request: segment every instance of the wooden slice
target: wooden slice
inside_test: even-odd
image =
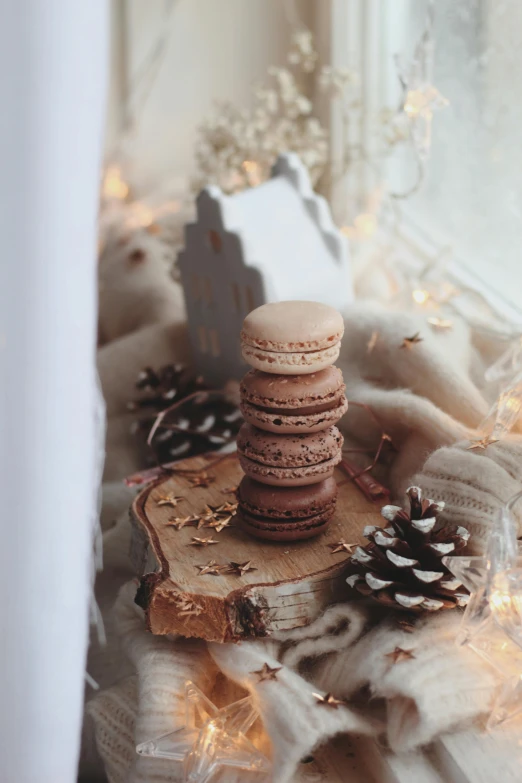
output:
[[[381,524],[380,506],[367,500],[340,469],[336,469],[339,494],[336,512],[327,531],[316,539],[294,543],[265,542],[251,538],[232,523],[219,532],[209,527],[186,526],[179,530],[168,524],[172,519],[202,514],[207,504],[214,507],[236,500],[230,489],[238,485],[243,475],[235,453],[210,466],[208,457],[196,457],[176,464],[177,471],[194,471],[160,478],[146,487],[137,497],[132,508],[136,531],[150,553],[148,557],[135,546],[135,559],[141,563],[141,581],[136,600],[145,609],[149,630],[155,634],[173,633],[221,642],[258,637],[308,624],[328,605],[350,595],[344,576],[349,552],[332,553],[330,545],[343,539],[348,543],[361,543],[364,525]],[[218,575],[200,572],[200,567],[214,559],[220,567],[231,563],[250,563],[254,569],[242,574],[220,570]],[[207,487],[192,486],[191,477],[204,470],[215,480]],[[206,538],[211,537],[219,543],[205,546],[192,546],[193,537]],[[182,498],[175,507],[160,505],[161,499],[170,495]]]

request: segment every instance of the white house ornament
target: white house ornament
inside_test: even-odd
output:
[[[313,191],[307,171],[296,154],[288,153],[279,157],[272,171],[272,178],[256,187],[227,197],[216,185],[205,188],[198,197],[196,221],[185,226],[185,247],[177,257],[185,299],[189,332],[197,372],[211,385],[220,386],[230,379],[241,379],[247,368],[241,356],[239,338],[244,317],[252,310],[265,303],[288,300],[312,300],[322,302],[342,311],[353,300],[353,295],[347,239],[335,226],[327,202]]]

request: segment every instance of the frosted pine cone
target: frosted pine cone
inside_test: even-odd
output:
[[[463,527],[450,528],[443,525],[437,518],[445,504],[422,498],[421,488],[411,486],[407,491],[410,501],[410,512],[406,511],[397,506],[389,505],[383,507],[381,514],[390,523],[389,527],[366,526],[364,534],[370,543],[364,547],[357,547],[350,559],[351,573],[347,580],[348,584],[362,594],[370,597],[387,606],[415,611],[433,611],[465,606],[469,599],[469,593],[441,562],[444,556],[457,553],[466,546],[469,539],[469,532]]]

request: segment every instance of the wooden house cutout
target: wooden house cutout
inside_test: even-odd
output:
[[[287,300],[313,300],[328,304],[342,311],[353,298],[347,240],[334,224],[327,201],[313,192],[307,171],[296,154],[290,153],[280,156],[273,168],[271,179],[256,187],[231,196],[226,195],[216,186],[208,186],[197,197],[197,220],[185,227],[185,247],[177,256],[185,298],[189,331],[196,369],[211,385],[220,386],[230,379],[240,379],[247,369],[240,352],[240,332],[243,319],[253,309],[267,302]]]

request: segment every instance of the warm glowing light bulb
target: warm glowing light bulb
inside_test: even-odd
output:
[[[106,169],[103,181],[102,191],[105,198],[111,198],[123,200],[129,195],[129,187],[122,177],[120,168],[116,164],[111,164]]]
[[[256,161],[246,160],[242,162],[242,167],[246,174],[249,185],[254,186],[260,184],[261,180],[261,167]]]
[[[424,111],[429,110],[429,99],[423,91],[419,90],[408,90],[404,106],[404,112],[411,118],[415,118]]]
[[[421,289],[416,289],[412,291],[412,297],[414,301],[418,304],[425,304],[430,297],[430,293],[428,291]]]
[[[355,218],[354,225],[360,236],[365,238],[373,235],[377,226],[377,220],[376,216],[370,213],[362,213]]]

